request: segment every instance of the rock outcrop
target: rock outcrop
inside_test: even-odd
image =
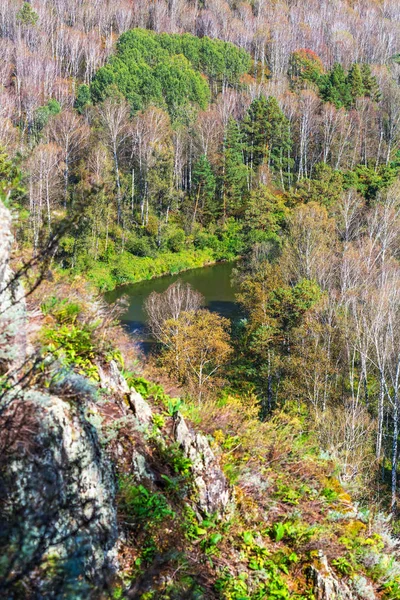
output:
[[[0,505],[2,513],[0,540],[3,556],[0,566],[0,590],[11,599],[16,585],[24,585],[29,591],[29,598],[98,599],[117,572],[117,547],[118,537],[115,468],[134,477],[136,481],[159,494],[168,479],[176,474],[171,457],[178,447],[186,458],[190,459],[191,484],[183,488],[183,502],[189,502],[199,517],[215,514],[222,518],[229,510],[232,500],[230,488],[206,437],[192,430],[178,412],[158,430],[151,406],[136,390],[130,389],[115,361],[98,366],[100,393],[88,379],[55,363],[45,365],[46,381],[35,375],[35,367],[26,378],[26,364],[34,364],[33,357],[26,356],[28,321],[22,286],[14,281],[14,276],[9,264],[12,239],[10,232],[11,216],[0,202],[0,374],[11,374],[10,385],[0,392]]]
[[[310,572],[310,577],[313,583],[315,600],[358,600],[358,595],[352,593],[352,592],[346,583],[337,579],[334,573],[328,564],[326,556],[322,554],[320,554],[317,564],[311,567]]]
[[[149,405],[138,392],[132,389],[130,393],[129,399],[129,403],[134,414],[139,423],[144,426],[149,426],[152,420],[152,411]]]
[[[205,436],[195,432],[188,427],[182,416],[178,414],[175,425],[174,431],[175,439],[181,447],[185,455],[191,461],[194,478],[194,482],[198,492],[198,508],[203,512],[209,514],[216,514],[220,516],[227,512],[232,501],[231,491],[229,485],[209,444]]]
[[[90,581],[89,588],[82,585],[83,597],[90,597],[90,584],[99,589],[114,573],[116,566],[116,555],[117,527],[115,503],[115,482],[111,466],[100,445],[96,430],[86,419],[80,404],[66,401],[59,397],[42,393],[32,389],[21,394],[11,402],[0,418],[0,430],[7,423],[9,430],[9,447],[2,452],[1,496],[7,507],[6,512],[9,530],[3,531],[2,541],[5,547],[10,546],[11,538],[20,540],[17,549],[16,562],[12,569],[18,573],[27,568],[34,578],[35,571],[50,561],[63,573],[62,578],[76,582],[83,580]],[[10,559],[14,556],[11,549],[8,555]],[[82,597],[77,592],[76,598]]]
[[[196,509],[203,514],[217,514],[220,518],[228,512],[233,502],[232,492],[227,480],[222,471],[217,458],[212,450],[206,437],[189,428],[181,413],[177,413],[173,418],[173,425],[172,429],[173,439],[169,440],[159,434],[159,442],[165,447],[172,442],[177,442],[186,458],[190,460],[194,487],[196,492]],[[142,444],[137,443],[133,449],[133,454],[130,469],[138,482],[155,481],[157,477],[150,459],[151,451],[146,456],[146,441],[142,438]],[[128,398],[128,405],[135,418],[139,432],[148,431],[153,421],[153,411],[148,402],[136,390],[131,389]],[[108,380],[109,375],[103,374]]]
[[[5,378],[0,389],[0,505],[1,509],[0,542],[2,557],[0,568],[0,587],[3,598],[14,597],[12,591],[19,585],[28,586],[30,598],[91,598],[92,590],[96,590],[95,598],[113,575],[116,565],[117,525],[115,499],[115,483],[110,461],[100,443],[96,429],[85,416],[89,412],[95,412],[87,380],[77,376],[70,377],[66,392],[60,384],[60,394],[47,393],[43,386],[35,385],[34,372],[22,367],[26,357],[26,339],[27,317],[22,286],[15,279],[9,264],[12,240],[10,213],[0,201],[0,374]]]
[[[19,282],[14,279],[14,275],[9,263],[10,259],[12,243],[11,224],[11,214],[0,200],[0,374],[6,371],[10,373],[17,369],[25,361],[26,345],[26,334],[25,329],[26,309],[23,289]]]

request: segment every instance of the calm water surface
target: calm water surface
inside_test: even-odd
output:
[[[235,263],[227,262],[192,270],[172,276],[167,276],[120,287],[110,292],[105,295],[106,300],[111,303],[123,296],[128,296],[129,307],[121,319],[122,323],[142,347],[145,352],[149,351],[152,345],[152,341],[146,329],[146,316],[144,312],[144,303],[147,297],[154,291],[159,293],[164,291],[173,283],[179,279],[189,284],[203,295],[205,300],[205,307],[225,317],[232,319],[240,315],[239,308],[235,301],[235,295],[236,291],[231,282],[232,273]]]

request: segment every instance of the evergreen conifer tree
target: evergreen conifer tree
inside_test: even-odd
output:
[[[365,94],[365,90],[362,76],[360,66],[355,62],[351,67],[348,73],[347,78],[347,82],[348,86],[352,99],[353,105],[357,99],[363,97]]]
[[[206,224],[218,217],[219,207],[216,198],[216,179],[209,162],[206,156],[202,154],[195,164],[193,169],[191,194],[194,202],[193,217],[193,224],[198,216],[203,224]]]
[[[379,85],[375,76],[372,74],[370,64],[364,63],[361,67],[361,74],[364,88],[364,92],[366,96],[371,98],[374,102],[379,102],[381,98],[381,93]]]
[[[255,169],[260,166],[263,162],[267,162],[269,167],[280,173],[287,170],[289,157],[291,148],[291,140],[289,124],[288,120],[281,109],[275,97],[271,96],[267,98],[262,96],[252,102],[244,119],[242,128],[244,134],[246,163],[251,169]]]
[[[336,63],[326,77],[321,77],[321,85],[320,90],[322,98],[326,101],[334,104],[338,108],[344,106],[349,108],[352,104],[352,99],[347,80],[345,71],[340,63]]]
[[[248,171],[243,159],[243,145],[241,132],[238,123],[232,118],[230,118],[227,126],[223,152],[222,179],[222,189],[223,215],[224,219],[228,216],[234,216],[238,214],[242,211],[244,205],[243,198],[245,195],[248,187],[247,180]]]

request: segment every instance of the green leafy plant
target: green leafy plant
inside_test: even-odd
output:
[[[382,585],[382,589],[384,590],[384,596],[385,600],[400,600],[400,580],[396,579],[393,579],[388,581]]]
[[[271,529],[271,533],[273,538],[276,542],[280,542],[283,538],[285,534],[286,530],[286,525],[281,522],[277,522],[279,523],[275,523]]]
[[[216,532],[201,541],[201,547],[207,556],[214,555],[218,553],[218,544],[222,541],[223,537],[221,533]]]
[[[162,430],[165,425],[165,420],[163,416],[157,413],[154,413],[152,417],[152,421],[154,426],[157,430]]]
[[[172,468],[175,473],[188,478],[191,474],[192,462],[189,458],[185,456],[180,447],[178,443],[174,443],[164,447],[160,447],[160,451],[163,458]]]
[[[339,557],[336,559],[332,560],[332,564],[339,573],[346,576],[351,574],[353,571],[353,567],[351,563],[344,557]]]
[[[179,398],[168,398],[167,401],[167,412],[170,417],[175,417],[180,410],[182,409],[183,405],[183,401]]]
[[[329,502],[333,502],[337,500],[339,496],[339,493],[335,490],[331,488],[327,487],[326,487],[322,489],[321,495]]]
[[[171,509],[165,497],[160,493],[150,491],[142,485],[136,485],[130,477],[125,477],[120,479],[119,491],[120,505],[126,514],[126,517],[131,524],[147,529],[156,524],[161,522],[165,519],[175,517],[175,513]]]
[[[96,366],[93,362],[96,356],[96,347],[93,340],[93,333],[95,326],[83,325],[77,325],[69,323],[55,328],[50,327],[43,330],[42,335],[42,339],[45,344],[45,351],[60,359],[66,366],[76,367],[79,373],[95,380],[99,380],[98,370]]]

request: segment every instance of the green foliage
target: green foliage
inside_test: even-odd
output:
[[[285,534],[286,528],[284,523],[278,522],[279,523],[275,523],[272,529],[272,534],[275,541],[278,542],[282,540]]]
[[[290,542],[294,545],[300,545],[311,540],[315,533],[315,528],[299,521],[288,521],[284,522],[277,522],[267,529],[267,532],[271,538],[277,543],[283,540]]]
[[[243,149],[244,151],[243,139],[239,124],[231,117],[228,122],[223,149],[223,161],[221,179],[223,203],[222,209],[223,217],[240,215],[243,211],[244,205],[244,200],[248,187],[248,170],[244,162]]]
[[[177,414],[181,409],[183,405],[182,399],[178,398],[168,398],[167,405],[167,411],[169,416],[174,417],[177,415]]]
[[[321,495],[329,502],[333,502],[337,500],[339,496],[338,492],[334,489],[328,487],[324,487],[321,493]]]
[[[98,380],[98,372],[97,368],[93,362],[96,356],[96,348],[93,339],[93,335],[94,327],[86,325],[76,325],[69,323],[55,328],[45,328],[42,333],[42,337],[43,341],[46,345],[45,350],[61,360],[65,365],[69,366],[76,367],[79,373],[87,376],[92,379]]]
[[[112,290],[117,286],[124,283],[133,283],[149,279],[167,274],[175,274],[189,269],[203,266],[205,264],[213,263],[217,258],[214,253],[209,247],[202,250],[186,250],[178,253],[170,252],[159,252],[155,258],[145,257],[135,257],[128,252],[116,256],[111,269],[106,262],[99,261],[90,263],[85,269],[88,278],[93,282],[96,287],[102,291]]]
[[[20,10],[17,12],[16,17],[17,22],[25,26],[36,26],[39,16],[33,8],[29,2],[24,2]]]
[[[219,216],[220,208],[216,199],[216,179],[206,155],[202,155],[196,162],[193,168],[192,179],[192,186],[191,193],[194,205],[194,213],[193,222],[198,214],[198,219],[202,224],[206,224],[212,222]]]
[[[74,107],[79,114],[83,114],[86,108],[90,105],[91,101],[91,95],[89,86],[85,84],[81,84],[78,88],[76,97]]]
[[[392,185],[400,173],[400,166],[397,161],[387,165],[382,165],[377,168],[374,166],[359,165],[353,170],[344,173],[344,188],[353,188],[359,192],[368,202],[375,200],[380,193]]]
[[[382,587],[383,591],[384,589],[384,594],[383,598],[386,600],[400,600],[400,581],[399,581],[395,579],[394,580],[390,580],[384,583]]]
[[[361,73],[365,96],[370,97],[373,101],[378,102],[380,101],[382,96],[378,82],[376,78],[372,73],[370,64],[365,63],[361,65]]]
[[[146,399],[151,397],[153,401],[172,411],[179,410],[182,404],[179,398],[170,398],[165,392],[163,387],[150,381],[143,377],[131,375],[126,378],[129,386],[133,388]]]
[[[379,101],[381,96],[380,90],[376,78],[372,75],[370,66],[354,63],[346,74],[341,64],[336,63],[328,73],[320,77],[317,82],[321,96],[325,101],[333,103],[338,108],[342,107],[349,108],[354,106],[357,99],[366,96],[370,98],[374,101]]]
[[[165,420],[163,416],[159,414],[155,413],[152,417],[152,421],[154,426],[157,430],[162,430],[165,425]]]
[[[119,486],[119,504],[121,508],[126,514],[126,518],[129,519],[130,524],[138,528],[150,529],[156,524],[160,523],[167,518],[174,518],[175,514],[170,508],[166,499],[162,494],[150,491],[142,485],[136,485],[130,476],[126,476],[120,479]]]
[[[256,169],[265,162],[269,167],[278,173],[282,173],[288,169],[292,164],[289,158],[292,145],[289,122],[280,107],[276,99],[272,96],[268,97],[260,96],[253,101],[248,110],[242,124],[244,139],[246,162],[251,169]]]
[[[202,73],[208,76],[216,85],[221,81],[226,81],[232,85],[237,84],[240,77],[250,67],[250,57],[242,50],[236,48],[231,44],[205,38],[199,38],[186,34],[182,36],[177,35],[159,34],[141,29],[135,29],[125,33],[119,38],[116,53],[105,66],[98,71],[90,87],[92,102],[98,102],[103,100],[117,89],[125,96],[135,110],[141,109],[151,104],[166,108],[172,117],[178,117],[182,108],[190,104],[205,109],[210,99],[210,91],[207,81]]]
[[[273,290],[270,296],[270,306],[271,316],[277,319],[281,327],[284,331],[288,331],[299,325],[302,318],[309,309],[321,298],[322,292],[318,285],[313,281],[303,279],[293,287],[282,286]]]
[[[222,541],[223,537],[220,533],[214,533],[209,536],[201,540],[200,544],[203,551],[205,552],[206,556],[218,555],[218,544]]]
[[[168,237],[167,244],[168,249],[172,252],[177,253],[184,251],[186,240],[185,232],[181,229],[177,229],[173,234]]]
[[[75,302],[71,302],[67,299],[61,299],[55,296],[50,296],[46,301],[41,304],[41,311],[45,316],[49,315],[53,316],[57,323],[61,325],[68,324],[74,324],[82,309],[81,305]]]
[[[282,197],[274,194],[265,186],[261,186],[250,194],[250,196],[244,217],[244,226],[249,242],[273,241],[280,245],[282,230],[289,212]],[[260,233],[264,234],[261,237]]]
[[[169,464],[174,472],[175,473],[184,477],[189,477],[191,473],[192,467],[192,461],[187,457],[184,454],[178,443],[173,443],[161,449],[162,456],[166,463]]]
[[[288,588],[287,584],[282,577],[279,567],[272,561],[267,561],[265,568],[262,572],[265,582],[260,583],[251,590],[249,588],[247,574],[244,573],[235,578],[227,571],[223,573],[216,583],[216,588],[226,600],[263,600],[267,598],[270,600],[288,600],[292,597]]]
[[[290,54],[289,63],[288,75],[292,84],[296,84],[302,81],[317,82],[323,73],[324,71],[323,63],[316,53],[308,49],[301,49]]]
[[[359,65],[356,63],[351,66],[351,67],[348,73],[347,78],[347,82],[349,89],[351,95],[354,103],[357,99],[365,95],[365,90],[361,70]]]
[[[324,163],[318,163],[315,168],[312,179],[305,179],[301,180],[293,192],[291,193],[292,199],[306,203],[312,202],[316,202],[330,208],[334,207],[339,201],[345,185],[345,176],[340,171],[336,170]]]
[[[347,79],[346,74],[341,64],[336,63],[330,72],[320,78],[319,82],[318,82],[321,95],[326,102],[330,102],[338,108],[343,106],[347,108],[351,106],[353,102]]]
[[[19,201],[25,192],[25,189],[21,181],[22,179],[22,174],[15,160],[10,160],[4,149],[0,145],[0,199],[6,206],[10,206]]]
[[[48,122],[51,117],[56,115],[61,112],[61,107],[58,101],[54,99],[49,99],[47,103],[43,106],[38,107],[34,112],[33,124],[32,125],[33,134],[38,137]]]
[[[213,84],[220,86],[223,82],[233,86],[238,84],[242,75],[249,71],[251,64],[251,59],[248,53],[232,44],[216,39],[211,39],[205,36],[200,38],[187,34],[182,35],[176,34],[171,35],[163,34],[159,38],[161,46],[171,54],[183,54],[193,65],[195,69],[205,74]]]
[[[95,380],[99,378],[98,371],[94,361],[99,352],[94,333],[98,323],[87,324],[79,322],[78,318],[82,307],[77,303],[52,296],[41,305],[41,309],[44,315],[51,315],[55,321],[55,325],[43,327],[41,338],[44,345],[44,350],[62,361],[64,365],[76,368],[79,373]]]
[[[353,571],[353,567],[351,563],[344,557],[339,557],[339,558],[332,560],[332,564],[338,572],[342,575],[346,576],[351,575]]]

